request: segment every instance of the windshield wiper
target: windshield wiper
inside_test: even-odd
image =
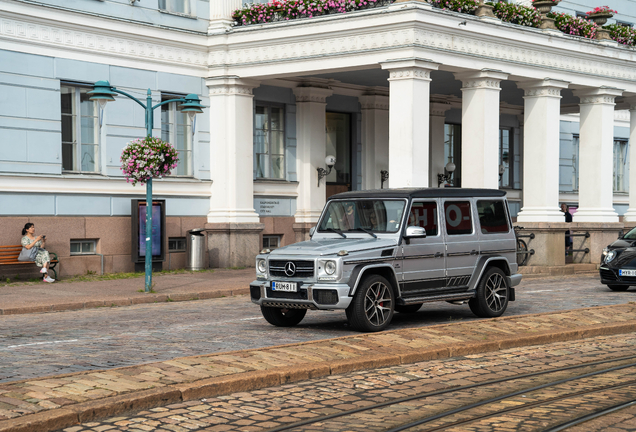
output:
[[[355,228],[354,230],[362,231],[370,235],[375,238],[378,236],[371,231],[361,227],[357,227],[359,228]]]
[[[326,232],[327,231],[333,232],[338,234],[344,238],[347,238],[347,236],[340,231],[333,228],[325,228]]]

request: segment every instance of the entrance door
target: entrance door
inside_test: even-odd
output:
[[[336,157],[336,163],[331,172],[326,179],[326,198],[328,199],[331,195],[352,190],[351,165],[351,114],[326,112],[326,133],[327,139],[325,156],[332,155]]]

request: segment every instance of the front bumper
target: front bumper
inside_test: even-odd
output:
[[[326,310],[345,309],[350,305],[352,298],[348,295],[351,289],[348,284],[337,283],[318,283],[312,282],[300,284],[298,293],[290,293],[278,292],[274,294],[271,290],[271,281],[255,280],[250,285],[250,294],[252,302],[259,305],[287,308],[314,309]]]
[[[509,287],[513,287],[519,285],[522,279],[522,274],[517,273],[507,277],[508,281]]]
[[[635,286],[636,286],[636,277],[619,276],[617,270],[605,266],[601,266],[599,270],[600,279],[602,284],[609,285]]]

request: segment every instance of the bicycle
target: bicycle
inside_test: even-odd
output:
[[[516,225],[514,228],[516,240],[517,262],[518,266],[525,266],[529,258],[529,254],[528,249],[526,242],[522,239],[520,237],[519,231],[524,228]]]

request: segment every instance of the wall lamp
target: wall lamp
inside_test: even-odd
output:
[[[500,164],[498,168],[499,174],[499,179],[501,182],[501,180],[506,168],[504,164],[502,164],[504,163]]]
[[[318,176],[318,188],[320,184],[320,180],[325,177],[331,173],[332,169],[336,162],[336,157],[332,155],[328,155],[325,159],[325,164],[327,165],[328,169],[329,170],[323,169],[325,168],[319,167],[317,168]]]
[[[450,183],[452,178],[453,173],[456,169],[456,165],[452,162],[448,162],[445,167],[445,173],[443,174],[438,174],[438,187],[439,187],[444,183]]]
[[[383,187],[384,183],[388,180],[389,176],[389,174],[388,170],[381,170],[381,189],[383,189]]]

